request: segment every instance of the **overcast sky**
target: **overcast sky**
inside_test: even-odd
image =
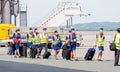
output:
[[[91,13],[91,16],[87,17],[74,17],[74,19],[73,23],[75,24],[79,23],[92,22],[105,22],[103,21],[112,22],[119,22],[120,20],[120,8],[119,10],[120,4],[120,0],[71,0],[74,1],[78,1],[82,8],[83,13],[84,12]],[[59,3],[65,1],[72,1],[70,0],[21,0],[22,5],[24,3],[28,4],[27,5],[28,9],[28,22],[29,26],[33,26],[35,24],[39,24],[42,17],[43,18],[45,16],[55,8],[56,8]]]

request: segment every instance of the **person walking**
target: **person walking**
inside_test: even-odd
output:
[[[29,33],[27,35],[27,52],[30,57],[30,49],[32,45],[32,41],[34,36],[33,31],[33,29],[31,28],[29,28]]]
[[[71,41],[71,55],[70,59],[72,62],[73,58],[76,62],[78,60],[76,54],[76,40],[77,42],[76,38],[77,39],[76,35],[75,30],[74,28],[71,28],[71,33],[70,37]]]
[[[66,45],[63,50],[63,54],[62,52],[63,58],[66,58],[67,60],[71,60],[71,41],[72,33],[70,29],[69,32],[67,36],[66,37],[65,45]]]
[[[103,31],[103,27],[102,29],[101,27],[98,35],[96,35],[96,43],[99,49],[98,57],[98,61],[102,61],[102,57],[104,49],[105,41],[105,36]]]
[[[120,28],[117,29],[117,34],[115,35],[115,39],[114,42],[116,46],[115,55],[114,67],[115,66],[120,66],[118,63],[119,63],[120,50]]]
[[[69,38],[73,35],[72,34],[71,30],[69,30],[69,34],[66,36],[66,40],[67,48],[72,48],[70,47],[71,45],[71,38]]]
[[[38,31],[38,29],[36,27],[34,31],[34,36],[32,41],[33,45],[37,50],[37,58],[39,58],[40,52],[40,37]]]
[[[59,35],[57,30],[55,30],[54,33],[53,40],[52,41],[54,52],[55,59],[58,60],[57,56],[59,52],[62,45],[61,39]]]
[[[40,53],[41,54],[43,48],[45,48],[45,52],[47,52],[47,48],[48,40],[48,36],[47,31],[46,33],[47,28],[43,28],[43,31],[41,35],[40,36],[41,40],[41,44]]]
[[[20,57],[21,57],[19,50],[20,46],[20,37],[21,39],[20,29],[16,29],[15,33],[13,35],[13,41],[15,45],[15,51],[14,56],[16,59],[17,55]]]

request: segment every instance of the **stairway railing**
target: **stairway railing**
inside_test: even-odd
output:
[[[51,11],[46,15],[39,20],[40,21],[36,23],[40,23],[38,24],[34,23],[36,24],[33,26],[37,26],[37,27],[41,25],[39,24],[43,24],[41,23],[47,19],[49,19],[49,17],[50,17],[54,14],[60,10],[58,9],[64,8],[66,4],[67,5],[78,5],[78,2],[74,1],[70,2],[62,2],[58,4],[58,6]]]

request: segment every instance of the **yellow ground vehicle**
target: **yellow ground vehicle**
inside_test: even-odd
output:
[[[11,28],[16,28],[16,26],[12,24],[0,24],[0,45],[6,45],[6,43],[13,41],[11,40],[10,39],[10,33],[9,33]]]
[[[11,28],[16,28],[16,26],[12,24],[0,24],[0,40],[6,40],[10,38],[9,32]]]

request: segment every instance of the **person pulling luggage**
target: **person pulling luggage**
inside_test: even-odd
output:
[[[37,50],[37,58],[39,58],[40,53],[39,55],[40,51],[40,38],[39,34],[37,30],[37,28],[35,28],[34,32],[34,36],[32,42],[33,44],[33,48],[34,46]]]
[[[70,47],[71,45],[71,40],[70,36],[72,36],[72,31],[70,29],[69,32],[68,36],[66,36],[66,40],[67,48],[72,48]]]
[[[48,40],[48,36],[47,31],[46,33],[47,28],[43,28],[43,31],[41,35],[40,36],[41,40],[41,44],[40,53],[41,54],[43,48],[45,48],[45,52],[47,52],[47,48]]]
[[[55,59],[58,60],[57,56],[60,50],[61,46],[61,39],[59,35],[57,30],[55,30],[54,33],[53,40],[52,40],[54,52]]]
[[[65,44],[64,44],[62,49],[63,49],[62,54],[63,60],[65,57],[66,60],[70,60],[71,54],[71,41],[70,36],[72,35],[71,30],[69,30],[69,34],[66,36],[66,40]]]
[[[16,58],[18,54],[19,58],[20,56],[21,58],[19,50],[20,46],[20,37],[21,39],[20,29],[16,29],[15,34],[14,32],[12,39],[13,37],[13,41],[15,45],[15,50],[14,57]]]
[[[119,63],[120,50],[120,28],[117,29],[117,34],[115,35],[115,39],[114,42],[116,46],[115,55],[114,67],[115,66],[120,66],[118,63]]]
[[[102,61],[102,57],[104,49],[105,40],[105,36],[103,31],[103,27],[102,29],[101,27],[98,35],[96,35],[96,43],[99,49],[98,57],[98,61]]]
[[[27,35],[27,52],[30,57],[30,49],[32,45],[32,41],[34,36],[33,31],[33,29],[31,28],[29,28],[29,33]]]
[[[76,40],[77,42],[76,37],[77,39],[76,35],[75,30],[74,28],[71,28],[71,34],[69,38],[70,38],[71,44],[70,42],[71,48],[71,55],[70,59],[72,62],[73,58],[76,62],[78,60],[76,56]]]

